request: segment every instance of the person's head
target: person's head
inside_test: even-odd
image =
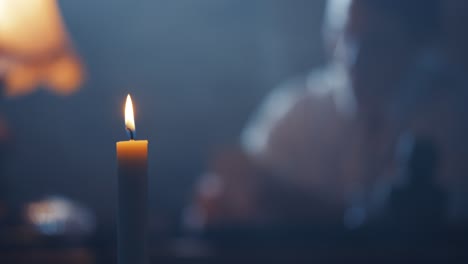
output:
[[[352,81],[359,107],[365,111],[374,111],[390,97],[406,68],[422,48],[432,41],[438,33],[439,22],[439,9],[438,4],[439,0],[353,0],[346,29],[346,38],[348,45],[354,47],[355,52],[351,67]]]

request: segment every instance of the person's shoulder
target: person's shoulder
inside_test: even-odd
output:
[[[310,71],[308,74],[301,75],[290,79],[284,82],[274,89],[270,93],[264,100],[259,109],[252,117],[249,121],[241,136],[242,144],[246,151],[252,153],[261,152],[268,144],[269,139],[276,135],[275,139],[281,138],[290,140],[292,136],[298,133],[309,133],[308,129],[319,124],[322,126],[339,123],[345,119],[342,112],[346,111],[350,112],[347,103],[349,100],[349,95],[345,93],[347,87],[341,87],[345,84],[338,79],[341,72],[337,72],[334,67],[327,66]]]
[[[306,82],[306,76],[297,76],[282,83],[271,91],[269,95],[265,99],[262,104],[261,110],[265,111],[281,113],[288,112],[286,111],[300,99],[307,95]]]
[[[271,131],[279,122],[285,118],[298,103],[307,93],[305,76],[297,76],[284,82],[275,88],[268,94],[249,120],[241,135],[241,143],[247,152],[252,153],[257,152],[263,148]]]

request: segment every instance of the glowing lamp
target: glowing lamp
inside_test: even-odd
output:
[[[6,96],[24,95],[32,91],[41,84],[59,94],[68,94],[76,90],[82,82],[83,72],[80,61],[73,48],[62,20],[56,0],[0,0],[0,78],[3,82]]]

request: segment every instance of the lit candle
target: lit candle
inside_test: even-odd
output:
[[[125,107],[125,123],[126,129],[130,137],[130,141],[125,141],[117,142],[116,146],[117,150],[118,170],[118,250],[118,264],[148,264],[147,235],[148,188],[147,163],[147,140],[135,140],[135,127],[133,111],[133,107],[130,95],[128,94]]]

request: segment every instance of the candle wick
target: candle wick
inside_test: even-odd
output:
[[[134,134],[133,130],[132,130],[128,128],[126,128],[129,134],[131,140],[134,140]]]

